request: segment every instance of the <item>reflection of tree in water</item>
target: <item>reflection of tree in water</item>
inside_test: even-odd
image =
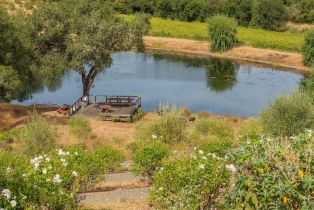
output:
[[[230,89],[235,85],[237,81],[236,76],[239,65],[231,62],[229,61],[217,59],[211,59],[210,63],[211,64],[206,67],[207,71],[206,70],[207,77],[207,86],[213,91],[217,92],[217,93],[226,91]]]
[[[176,62],[181,62],[190,67],[205,67],[206,69],[207,82],[207,86],[213,91],[218,93],[226,91],[232,88],[236,83],[237,70],[239,69],[239,65],[230,61],[220,59],[210,58],[193,58],[186,56],[182,55],[168,54],[160,54],[156,53],[158,54],[154,54],[154,59],[159,60],[166,60]]]
[[[0,89],[0,101],[4,101],[8,102],[14,100],[21,102],[25,100],[31,99],[34,93],[38,93],[44,91],[45,87],[47,87],[49,91],[55,91],[61,86],[61,82],[62,74],[47,75],[49,74],[42,75],[35,72],[28,72],[27,74],[21,75],[20,74],[19,80],[20,84],[17,88],[8,90],[10,91],[9,97],[7,97],[7,93],[5,89]]]

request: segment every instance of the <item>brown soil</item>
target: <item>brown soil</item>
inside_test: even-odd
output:
[[[58,109],[54,106],[48,106],[42,105],[34,106],[30,106],[14,105],[6,103],[0,103],[0,130],[4,130],[13,128],[25,123],[28,117],[28,113],[34,111],[41,113]]]
[[[237,47],[229,51],[221,53],[211,53],[209,50],[209,46],[208,42],[204,41],[199,41],[182,39],[146,36],[144,40],[145,45],[148,50],[153,50],[173,52],[189,54],[192,54],[204,57],[215,57],[228,59],[240,61],[245,62],[253,62],[259,64],[263,64],[275,66],[289,69],[305,73],[307,73],[311,70],[308,67],[304,66],[303,62],[302,55],[298,53],[275,51],[277,50],[261,49],[245,46]]]

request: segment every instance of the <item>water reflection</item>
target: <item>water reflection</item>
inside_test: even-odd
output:
[[[212,59],[210,63],[206,68],[207,82],[207,86],[213,91],[217,93],[219,93],[232,89],[232,87],[236,84],[237,80],[237,72],[240,66],[237,64],[233,63],[230,61],[221,60],[217,59]]]
[[[274,98],[280,94],[288,93],[298,87],[299,83],[303,76],[295,73],[275,70],[271,68],[259,67],[248,65],[240,65],[229,61],[214,59],[192,58],[185,56],[145,53],[125,52],[113,55],[113,64],[104,74],[100,74],[89,94],[94,95],[137,95],[142,97],[144,111],[148,111],[159,106],[159,102],[171,103],[190,108],[193,112],[202,111],[207,111],[220,114],[250,116],[259,114],[261,110],[267,107]],[[58,76],[54,75],[45,79],[46,76],[39,76],[39,78],[25,83],[25,94],[20,96],[18,101],[23,101],[24,104],[42,103],[61,104],[71,104],[81,96],[82,92],[82,86],[80,76],[74,71],[68,71]]]

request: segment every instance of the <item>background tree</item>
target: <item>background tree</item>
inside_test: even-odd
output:
[[[17,97],[21,97],[27,90],[26,86],[24,81],[31,76],[31,64],[33,60],[33,56],[30,43],[27,37],[24,26],[22,22],[17,22],[21,19],[17,18],[13,21],[13,19],[4,11],[0,9],[0,76],[0,100],[9,100]],[[23,16],[25,20],[28,17]]]
[[[142,46],[142,36],[148,32],[148,16],[141,16],[136,18],[131,22],[127,22],[114,14],[110,7],[100,0],[91,1],[85,0],[65,0],[65,1],[53,3],[47,6],[34,11],[32,17],[32,39],[36,50],[36,54],[39,59],[37,66],[41,67],[41,72],[56,74],[63,71],[71,69],[77,71],[81,76],[83,87],[83,96],[88,95],[91,87],[98,74],[106,70],[112,63],[111,54],[115,52],[130,50],[133,45]]]
[[[209,19],[209,35],[211,46],[211,50],[215,52],[225,51],[230,49],[235,46],[238,42],[238,40],[236,36],[237,34],[237,23],[234,19],[226,17],[227,16],[218,15]]]
[[[305,64],[311,66],[309,65],[314,65],[314,27],[308,31],[305,36],[304,41],[303,50],[302,48],[304,61]]]
[[[287,11],[285,6],[283,0],[254,0],[252,10],[252,19],[250,23],[251,25],[256,27],[259,28],[270,30],[283,30],[286,25],[286,23],[288,19]]]

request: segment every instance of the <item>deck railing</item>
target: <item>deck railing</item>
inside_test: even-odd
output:
[[[73,103],[70,107],[70,113],[69,113],[71,116],[78,112],[82,107],[84,102],[85,103],[87,103],[83,105],[85,106],[89,105],[89,101],[90,103],[89,98],[91,96],[87,97],[87,101],[83,101],[84,96],[83,96],[81,97]]]

